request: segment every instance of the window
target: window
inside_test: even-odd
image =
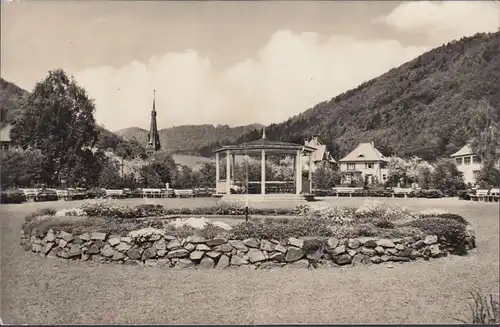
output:
[[[386,180],[386,174],[383,174],[382,177],[383,180]]]
[[[355,163],[348,163],[347,166],[347,170],[354,170],[355,168]]]
[[[374,164],[372,163],[365,163],[365,169],[373,169]]]
[[[458,165],[462,165],[462,158],[456,158],[456,164]]]
[[[471,157],[465,157],[464,160],[464,164],[466,165],[470,165],[471,163]]]

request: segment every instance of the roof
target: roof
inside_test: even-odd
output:
[[[326,160],[334,163],[336,162],[326,148],[326,145],[322,144],[317,138],[314,138],[309,141],[305,141],[305,145],[316,149],[317,150],[312,153],[312,161],[315,162]]]
[[[469,155],[473,155],[474,153],[470,144],[466,144],[459,150],[450,156],[452,157],[456,157]]]
[[[342,162],[355,162],[376,161],[387,161],[387,159],[381,154],[379,150],[376,149],[373,143],[360,143],[357,147],[346,156],[339,161]]]
[[[273,141],[264,137],[257,140],[235,145],[225,145],[220,148],[215,150],[214,152],[221,152],[227,150],[239,151],[258,150],[299,150],[310,153],[315,151],[317,149],[299,144],[279,141]]]
[[[11,140],[10,133],[12,129],[12,125],[7,125],[2,128],[1,127],[0,134],[0,141],[3,142],[11,142]]]

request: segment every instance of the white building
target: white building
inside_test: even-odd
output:
[[[478,173],[481,169],[481,159],[473,151],[470,145],[468,143],[455,153],[450,156],[455,159],[458,170],[463,173],[464,182],[467,184],[476,185],[476,177]]]
[[[321,166],[331,168],[335,168],[336,162],[329,151],[327,150],[326,146],[319,141],[318,136],[314,136],[309,140],[305,140],[304,145],[312,148],[317,149],[311,154],[312,158],[312,172],[314,172],[317,168]],[[302,160],[306,169],[308,169],[309,156],[303,156]]]
[[[376,183],[384,183],[387,181],[388,171],[386,167],[388,160],[380,151],[376,149],[373,142],[369,143],[361,143],[352,151],[346,156],[339,161],[340,165],[340,170],[342,174],[342,184],[355,183],[364,183],[365,179],[369,184]]]

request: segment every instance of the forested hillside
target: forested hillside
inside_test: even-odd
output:
[[[197,154],[199,149],[210,145],[216,142],[234,142],[243,134],[248,131],[264,127],[258,124],[254,124],[245,126],[231,127],[227,125],[223,125],[215,126],[206,124],[204,125],[183,125],[159,130],[160,139],[163,150],[167,150],[172,152],[190,154]],[[142,144],[146,144],[148,131],[135,127],[118,130],[116,134],[127,140],[135,139]]]
[[[318,104],[301,114],[281,123],[269,126],[265,131],[269,138],[302,143],[304,138],[314,134],[319,134],[320,139],[326,143],[337,159],[341,157],[351,150],[360,142],[374,141],[377,147],[386,155],[394,153],[400,156],[416,155],[428,160],[433,160],[441,156],[447,156],[457,150],[471,137],[477,125],[475,121],[478,112],[487,113],[496,120],[500,115],[500,33],[480,34],[452,42],[432,50],[409,62],[332,99]],[[259,134],[256,130],[240,137],[239,141],[255,139]],[[204,155],[208,155],[217,144],[201,149]]]
[[[7,81],[0,77],[0,100],[1,122],[2,127],[6,124],[14,119],[18,112],[22,99],[28,92],[20,88],[16,85]]]

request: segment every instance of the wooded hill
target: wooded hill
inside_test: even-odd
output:
[[[305,138],[317,133],[337,160],[350,151],[360,142],[374,141],[377,148],[387,155],[394,153],[404,157],[414,155],[430,160],[449,155],[459,149],[472,135],[475,127],[473,120],[478,111],[484,111],[500,113],[500,32],[489,34],[480,34],[452,42],[430,51],[409,62],[336,97],[329,101],[321,102],[305,112],[278,124],[273,124],[266,128],[267,138],[302,143]],[[260,131],[252,131],[241,137],[238,142],[259,138]],[[200,150],[203,155],[209,155],[220,142]]]

